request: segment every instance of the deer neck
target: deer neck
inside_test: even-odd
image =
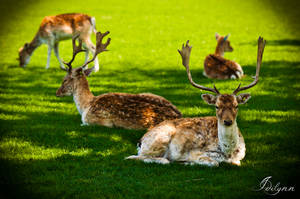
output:
[[[239,130],[236,121],[230,126],[226,126],[221,122],[218,119],[218,133],[219,145],[223,153],[227,156],[228,156],[234,152],[237,148],[239,144]]]
[[[222,44],[220,43],[222,42],[218,42],[215,52],[215,55],[219,55],[219,56],[223,57],[225,52]]]
[[[27,50],[27,51],[31,56],[32,54],[36,48],[38,48],[42,43],[42,42],[38,33],[37,33],[35,37],[33,39],[29,44],[29,46]]]
[[[87,109],[90,107],[90,104],[94,97],[89,88],[88,82],[86,78],[85,77],[81,77],[74,87],[73,98],[73,99],[80,114],[81,114]]]

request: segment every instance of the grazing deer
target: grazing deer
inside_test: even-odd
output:
[[[29,62],[34,50],[42,44],[48,44],[48,56],[47,60],[46,69],[50,68],[50,62],[51,52],[53,48],[56,56],[60,64],[60,68],[65,68],[59,56],[59,51],[58,46],[60,41],[68,39],[72,39],[73,36],[79,34],[83,44],[86,49],[85,62],[87,62],[88,58],[89,50],[94,54],[95,52],[95,48],[94,44],[90,41],[90,36],[92,32],[96,33],[95,18],[84,14],[70,13],[72,14],[62,14],[54,16],[47,16],[43,19],[38,31],[35,36],[33,40],[29,43],[25,43],[24,46],[19,49],[19,57],[18,59],[21,67],[25,67]],[[95,71],[98,71],[99,69],[98,59],[96,57],[95,62]]]
[[[97,96],[94,96],[90,91],[86,77],[92,72],[93,68],[84,70],[85,65],[93,61],[98,54],[105,51],[110,42],[110,37],[104,45],[101,40],[110,32],[103,33],[96,33],[97,41],[94,57],[82,66],[73,70],[71,65],[77,53],[82,52],[81,43],[79,39],[79,45],[76,45],[77,36],[73,38],[73,56],[70,62],[64,63],[68,66],[67,73],[60,88],[55,92],[57,97],[73,95],[73,98],[78,110],[82,117],[82,124],[84,125],[95,124],[110,127],[121,127],[129,129],[146,129],[154,126],[167,119],[172,119],[181,118],[181,113],[177,108],[163,97],[148,93],[140,94],[114,93],[108,93]]]
[[[240,78],[242,77],[244,73],[240,65],[234,61],[228,60],[224,58],[224,53],[227,52],[232,52],[233,50],[228,39],[229,35],[225,36],[226,37],[220,36],[217,32],[216,34],[217,46],[214,54],[211,54],[207,56],[204,62],[204,70],[203,75],[209,78],[220,79],[229,79],[229,78],[233,79]]]
[[[216,106],[216,117],[181,118],[181,119],[168,120],[163,122],[151,129],[142,137],[140,145],[138,149],[138,155],[126,157],[132,159],[141,160],[145,162],[154,162],[163,164],[167,164],[171,161],[180,161],[189,164],[197,164],[211,166],[218,166],[220,162],[225,162],[240,165],[240,161],[244,158],[246,149],[243,137],[237,125],[236,119],[238,110],[238,104],[245,104],[250,98],[250,94],[243,94],[237,95],[238,92],[248,89],[254,86],[258,81],[263,52],[265,44],[265,40],[260,37],[258,41],[258,49],[257,66],[255,80],[247,86],[243,87],[239,87],[231,94],[222,94],[215,88],[209,88],[196,84],[192,79],[189,67],[189,60],[191,49],[187,42],[185,46],[183,45],[182,50],[178,50],[182,58],[182,62],[185,67],[190,83],[196,88],[212,92],[216,94],[216,96],[209,94],[203,94],[202,97],[208,104]]]

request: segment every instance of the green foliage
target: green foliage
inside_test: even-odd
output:
[[[299,163],[299,75],[300,71],[299,6],[293,1],[282,4],[255,0],[249,1],[201,1],[197,0],[173,1],[123,1],[119,0],[101,1],[54,1],[8,1],[0,7],[2,21],[0,33],[0,79],[0,129],[1,133],[0,150],[1,186],[10,188],[18,198],[157,198],[252,198],[265,197],[265,193],[252,191],[265,176],[273,176],[274,182],[279,182],[283,185],[295,186]],[[146,131],[138,131],[92,126],[80,126],[80,117],[71,97],[57,98],[55,93],[66,73],[59,69],[58,61],[52,56],[50,69],[46,70],[47,46],[42,46],[36,50],[29,65],[25,69],[19,68],[16,60],[18,48],[32,39],[43,17],[68,12],[84,12],[96,17],[97,29],[103,32],[109,30],[112,40],[109,51],[100,55],[100,71],[91,75],[88,79],[92,92],[96,95],[108,92],[123,92],[134,93],[149,92],[164,96],[179,108],[186,117],[215,115],[214,109],[203,102],[200,96],[203,92],[194,88],[189,84],[177,50],[188,38],[193,47],[191,58],[191,69],[195,81],[210,87],[213,81],[222,93],[233,91],[240,81],[244,85],[252,81],[251,77],[255,72],[258,35],[263,36],[267,41],[261,72],[261,79],[257,86],[249,90],[253,98],[245,105],[240,106],[238,124],[245,138],[247,154],[240,167],[223,164],[218,168],[210,168],[198,166],[186,166],[175,163],[168,165],[145,164],[141,162],[125,161],[125,157],[136,153],[136,143]],[[230,39],[235,51],[224,56],[241,64],[247,76],[241,80],[212,81],[202,76],[204,57],[214,51],[216,43],[214,36],[215,32],[222,34],[231,33]],[[60,44],[60,55],[67,61],[71,56],[71,41],[65,41]],[[83,63],[84,55],[79,55],[75,65]]]

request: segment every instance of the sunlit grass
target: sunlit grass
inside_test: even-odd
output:
[[[276,182],[290,186],[296,184],[299,164],[299,98],[300,50],[299,5],[292,0],[281,4],[268,0],[234,1],[203,1],[195,0],[179,1],[175,0],[151,1],[136,0],[128,1],[113,0],[109,1],[32,1],[8,1],[0,7],[2,28],[0,32],[0,134],[1,180],[4,189],[11,190],[11,195],[20,198],[252,198],[266,197],[262,192],[255,192],[250,189],[257,186],[261,179],[271,175]],[[195,82],[208,86],[215,84],[222,93],[231,93],[239,84],[246,85],[252,81],[251,76],[255,74],[257,47],[257,38],[261,35],[267,40],[259,82],[255,87],[248,90],[252,97],[247,104],[239,106],[238,125],[245,139],[247,150],[246,156],[240,167],[223,164],[218,168],[210,168],[198,166],[185,166],[181,164],[160,165],[124,160],[128,155],[136,154],[136,144],[145,132],[95,126],[80,126],[81,118],[71,97],[58,98],[54,95],[66,72],[60,70],[53,52],[51,59],[50,69],[46,70],[47,48],[45,44],[35,51],[30,63],[25,69],[19,68],[16,60],[18,48],[32,39],[43,17],[65,12],[82,12],[96,17],[97,29],[103,32],[109,30],[112,39],[108,52],[99,55],[100,63],[100,71],[88,77],[90,88],[94,95],[110,92],[143,93],[150,92],[165,97],[178,107],[185,117],[210,116],[215,115],[215,108],[206,104],[200,97],[204,92],[191,86],[188,81],[177,50],[188,38],[193,47],[191,58],[191,71]],[[230,39],[235,51],[225,54],[226,58],[233,59],[242,65],[246,75],[242,80],[210,80],[202,76],[204,57],[215,50],[215,32],[222,34],[231,34]],[[71,58],[71,41],[65,41],[60,44],[60,54],[65,61]],[[74,67],[83,63],[84,54],[80,54],[75,60]]]
[[[68,151],[67,149],[53,148],[45,147],[41,146],[37,146],[33,143],[27,141],[23,141],[19,139],[13,138],[15,139],[5,139],[1,141],[0,145],[1,157],[8,160],[43,160],[56,158],[67,154],[74,156],[84,156],[89,154],[91,150],[82,148],[75,151]]]

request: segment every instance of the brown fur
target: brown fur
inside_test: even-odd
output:
[[[166,120],[148,131],[142,138],[140,148],[137,156],[130,156],[126,159],[133,159],[142,160],[146,162],[153,162],[165,164],[169,163],[171,161],[177,161],[184,162],[188,164],[199,164],[211,166],[216,166],[223,161],[239,165],[241,160],[245,154],[245,147],[243,138],[236,124],[237,108],[237,96],[225,94],[216,96],[210,95],[202,98],[210,104],[213,104],[217,107],[216,112],[217,117],[209,116],[210,117],[187,118],[183,118],[171,120]],[[225,122],[223,122],[229,118],[233,121],[232,127],[226,127]],[[223,137],[219,141],[219,136]],[[221,128],[217,126],[221,124]]]
[[[164,121],[151,129],[142,137],[141,142],[138,146],[138,154],[127,157],[126,159],[131,159],[140,160],[146,162],[152,162],[164,164],[168,164],[172,161],[181,161],[187,164],[197,164],[209,166],[218,166],[220,162],[225,162],[240,165],[240,161],[244,158],[246,149],[243,137],[238,128],[236,120],[238,108],[238,104],[245,104],[250,98],[250,94],[242,94],[238,96],[234,94],[221,94],[214,86],[214,89],[196,84],[192,79],[189,68],[189,60],[192,47],[189,45],[189,41],[182,45],[182,49],[178,51],[182,59],[182,63],[186,70],[190,83],[195,87],[199,89],[209,91],[217,95],[203,94],[202,98],[207,103],[216,107],[216,117],[184,118]],[[256,74],[259,74],[259,65]]]
[[[152,94],[138,94],[116,93],[109,93],[95,96],[90,92],[87,80],[83,72],[75,71],[79,69],[73,69],[72,72],[67,74],[61,87],[57,91],[57,96],[72,95],[79,101],[79,112],[86,114],[82,122],[86,124],[96,124],[111,127],[121,127],[129,129],[146,129],[154,126],[165,120],[178,118],[182,117],[180,111],[172,104],[163,97]]]
[[[96,32],[93,22],[92,17],[84,14],[76,13],[72,13],[68,14],[62,14],[54,16],[45,16],[41,23],[38,31],[33,39],[30,43],[25,43],[24,46],[19,49],[19,61],[21,67],[25,67],[29,62],[31,56],[36,48],[43,44],[48,44],[48,59],[47,63],[46,68],[49,68],[49,64],[50,60],[51,50],[54,49],[55,54],[62,68],[64,68],[62,61],[59,56],[58,47],[59,42],[63,40],[70,39],[75,35],[79,34],[79,38],[84,44],[87,50],[86,55],[87,56],[89,50],[94,54],[95,47],[91,41],[90,38],[92,31]],[[97,65],[95,70],[98,70],[98,62],[94,64]]]
[[[206,57],[204,63],[204,67],[205,75],[210,78],[217,79],[219,79],[240,78],[243,74],[243,72],[239,64],[233,61],[226,59],[223,57],[225,52],[229,52],[233,51],[233,49],[230,44],[229,40],[224,41],[224,37],[217,34],[216,36],[217,38],[217,46],[214,54],[211,54]]]
[[[224,94],[219,96],[216,102],[216,106],[218,107],[216,111],[217,116],[219,119],[219,120],[223,122],[228,121],[234,121],[237,115],[238,109],[238,102],[235,96],[233,95]]]
[[[60,31],[60,27],[65,25],[71,27],[72,29],[70,33],[74,35],[79,32],[84,34],[88,34],[90,25],[92,25],[91,22],[91,17],[87,15],[78,13],[71,13],[69,14],[62,14],[54,16],[47,16],[42,20],[39,31],[40,36],[45,37],[49,37],[49,33],[53,34],[52,32],[50,33],[49,30],[55,31],[53,32],[58,32]]]
[[[158,99],[154,97],[146,96],[142,94],[113,93],[108,93],[96,97],[91,101],[90,106],[91,107],[88,114],[91,114],[90,118],[93,118],[91,123],[97,123],[97,121],[104,118],[109,119],[112,121],[113,126],[120,126],[125,128],[142,129],[146,129],[154,126],[167,119],[172,119],[176,118],[181,117],[180,112],[171,103],[164,99],[165,100]],[[102,112],[106,112],[109,116],[105,115],[103,116]]]
[[[228,60],[219,55],[211,54],[207,56],[204,63],[205,69],[204,67],[206,75],[210,78],[217,79],[228,79],[233,75],[237,78],[239,78],[235,71],[237,70],[237,67],[235,62]]]

